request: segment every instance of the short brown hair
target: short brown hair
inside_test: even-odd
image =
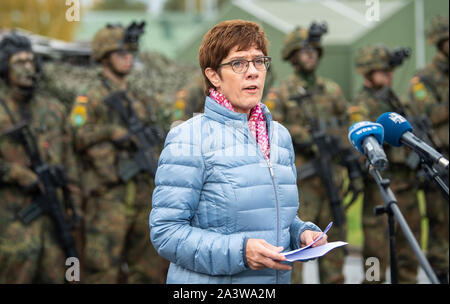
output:
[[[227,57],[232,48],[238,45],[238,51],[247,50],[253,46],[262,51],[266,57],[268,53],[267,49],[268,43],[265,34],[261,26],[254,22],[241,20],[227,20],[216,25],[207,32],[204,37],[198,53],[199,63],[204,77],[205,89],[205,94],[209,95],[209,88],[215,88],[214,86],[205,75],[205,69],[209,67],[214,70],[217,71],[222,60]]]

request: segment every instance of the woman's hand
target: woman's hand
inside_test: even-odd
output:
[[[277,261],[284,261],[286,260],[285,256],[279,253],[283,250],[283,247],[276,247],[268,243],[262,239],[248,239],[246,247],[246,253],[247,263],[249,267],[253,270],[260,270],[266,268],[266,267],[277,270],[290,270],[293,268],[290,266]]]
[[[301,247],[304,247],[310,244],[322,234],[322,232],[309,230],[304,230],[300,236],[300,243]],[[323,245],[327,243],[327,236],[325,233],[322,238],[317,242],[310,247],[315,247]]]

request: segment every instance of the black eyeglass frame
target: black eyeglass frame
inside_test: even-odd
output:
[[[268,56],[259,56],[251,60],[241,59],[235,59],[225,63],[220,64],[219,67],[219,68],[223,66],[230,65],[233,71],[238,74],[242,74],[246,72],[248,70],[250,63],[251,62],[252,62],[256,69],[260,71],[267,71],[270,65],[272,58]],[[238,61],[241,62],[246,62],[246,66],[244,70],[241,72],[236,72],[234,66],[233,68],[233,63]],[[262,70],[257,68],[255,62],[255,60],[259,60],[260,59],[264,59],[264,67],[266,67]]]

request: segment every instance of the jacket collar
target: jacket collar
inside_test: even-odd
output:
[[[223,123],[234,120],[245,122],[247,123],[248,119],[247,115],[244,113],[239,113],[231,111],[219,104],[207,95],[205,102],[205,108],[204,112],[206,116],[216,121]],[[269,126],[272,119],[272,117],[269,110],[265,104],[262,104],[262,111],[265,119]]]

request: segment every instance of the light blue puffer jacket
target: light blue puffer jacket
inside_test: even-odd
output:
[[[151,241],[160,255],[171,262],[166,283],[221,283],[225,284],[236,283],[290,283],[291,271],[277,271],[267,268],[256,272],[247,266],[245,256],[245,246],[247,238],[260,238],[275,246],[283,246],[285,251],[299,248],[300,233],[307,229],[321,231],[315,224],[301,221],[297,215],[299,204],[293,146],[287,129],[273,121],[267,107],[263,104],[263,113],[269,126],[270,158],[270,168],[248,127],[246,114],[234,113],[207,97],[205,104],[205,112],[172,129],[167,136],[164,149],[161,154],[155,180],[156,187],[153,193],[150,220]]]

